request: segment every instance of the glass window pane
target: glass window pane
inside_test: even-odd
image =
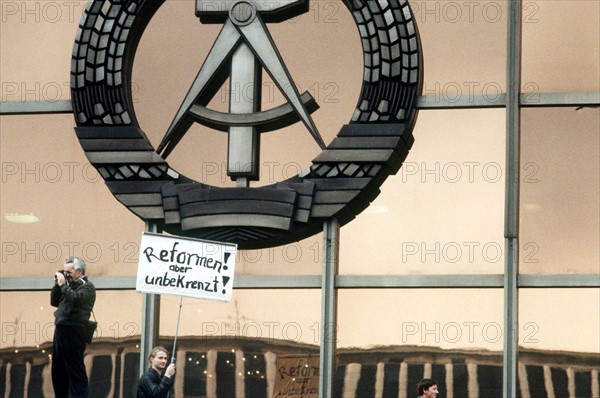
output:
[[[51,378],[51,361],[54,330],[54,307],[50,306],[50,286],[47,292],[0,292],[0,312],[2,316],[2,338],[0,346],[0,369],[2,374],[1,391],[10,391],[12,396],[54,396]],[[94,308],[94,313],[98,322],[98,335],[86,350],[85,362],[89,377],[89,389],[99,396],[107,396],[112,391],[116,395],[126,397],[135,397],[135,388],[139,375],[139,353],[141,314],[141,305],[140,294],[130,291],[97,291],[97,299]]]
[[[189,298],[183,298],[179,335],[201,336],[206,339],[215,338],[222,338],[234,344],[236,340],[255,339],[288,340],[296,343],[319,344],[318,325],[320,317],[320,290],[243,290],[234,290],[232,302],[228,303],[214,302]],[[161,299],[161,336],[175,336],[180,297],[163,295]]]
[[[54,307],[50,306],[50,290],[53,284],[49,283],[49,287],[47,292],[0,292],[0,308],[2,316],[2,337],[0,348],[4,350],[9,348],[17,350],[23,347],[39,347],[48,342],[53,341],[54,325]],[[49,352],[45,346],[46,353],[51,353],[51,346]]]
[[[520,344],[524,349],[538,349],[562,351],[569,352],[596,353],[600,352],[600,342],[597,338],[600,334],[600,289],[596,288],[564,289],[529,289],[520,289],[519,298],[519,321],[522,326]],[[587,326],[574,332],[572,326],[578,324],[584,324]],[[540,308],[550,308],[552,311],[540,311]],[[531,326],[525,329],[526,324]]]
[[[473,274],[502,273],[504,250],[503,226],[505,161],[504,112],[500,110],[456,110],[451,111],[421,111],[414,134],[415,144],[397,175],[390,177],[383,183],[379,197],[358,217],[342,228],[340,242],[340,274]]]
[[[2,316],[2,340],[0,348],[4,349],[10,347],[37,347],[53,340],[54,326],[54,312],[57,308],[50,306],[50,290],[53,285],[49,283],[48,291],[24,292],[0,292]],[[94,314],[98,322],[98,339],[110,339],[123,340],[135,337],[139,338],[141,330],[141,295],[133,291],[113,291],[97,290],[97,296],[94,308]]]
[[[454,102],[461,95],[468,100],[472,94],[488,96],[491,102],[497,102],[496,96],[505,90],[507,2],[487,1],[475,2],[452,2],[410,1],[421,37],[426,70],[423,94],[435,96],[443,100]]]
[[[290,244],[269,248],[250,250],[238,250],[236,261],[236,275],[313,275],[322,273],[323,261],[323,235],[320,233],[309,238]]]
[[[310,363],[313,370],[303,376],[312,380],[306,384],[318,385],[318,355],[320,340],[320,330],[319,326],[321,294],[319,290],[236,290],[231,303],[211,302],[185,298],[183,302],[177,342],[177,354],[178,374],[185,376],[175,382],[175,396],[246,397],[272,397],[274,389],[284,388],[279,381],[301,370],[297,366],[298,360],[306,366]],[[173,347],[180,301],[177,296],[161,296],[161,340],[168,349]]]
[[[519,323],[520,327],[519,374],[521,391],[528,391],[531,397],[546,396],[564,397],[568,396],[581,397],[591,397],[600,396],[598,358],[600,350],[600,318],[600,289],[521,289],[519,296]],[[580,324],[584,327],[573,327]]]
[[[521,217],[520,232],[521,236],[520,273],[575,273],[590,274],[597,273],[600,262],[600,227],[600,141],[598,133],[600,129],[600,110],[588,107],[580,108],[556,108],[526,109],[522,110],[521,173]]]
[[[84,1],[52,2],[36,0],[23,2],[2,2],[1,41],[2,55],[0,61],[0,73],[2,77],[2,101],[53,101],[70,99],[70,71],[71,55],[76,29],[86,5]]]
[[[94,307],[94,314],[98,323],[98,339],[114,339],[117,341],[127,341],[134,345],[139,343],[139,337],[141,334],[142,310],[142,295],[134,291],[130,291],[98,290],[96,300]],[[93,278],[89,278],[93,283]]]
[[[96,170],[88,162],[73,131],[73,119],[71,115],[37,115],[33,116],[2,116],[0,124],[2,167],[2,186],[0,231],[2,235],[2,277],[51,277],[69,255],[82,256],[88,264],[88,274],[93,275],[134,275],[137,269],[140,235],[144,227],[142,222],[114,199]]]
[[[498,396],[502,390],[502,339],[504,335],[502,323],[502,293],[501,289],[487,290],[474,289],[356,290],[340,290],[339,297],[339,312],[338,359],[340,366],[338,373],[338,396],[362,397],[367,396],[416,396],[416,385],[422,377],[431,377],[438,381],[441,393],[437,397],[479,397]]]
[[[596,1],[563,0],[561,1],[528,1],[523,3],[522,46],[522,73],[523,91],[528,93],[577,92],[597,92],[600,88],[600,64],[599,49],[600,25],[598,15],[600,15],[600,3]]]

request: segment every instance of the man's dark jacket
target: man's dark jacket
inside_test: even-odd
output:
[[[173,379],[169,377],[161,377],[157,371],[151,368],[150,367],[142,376],[138,382],[137,398],[166,398],[169,391],[173,384]]]
[[[51,291],[51,306],[58,307],[55,313],[55,324],[68,326],[77,325],[84,325],[89,320],[91,312],[95,302],[96,294],[94,285],[88,281],[85,275],[77,281],[70,283],[65,283],[61,286],[55,284]]]

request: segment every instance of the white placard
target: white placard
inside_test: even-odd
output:
[[[231,302],[237,248],[235,244],[208,241],[147,233],[143,233],[141,241],[136,284],[136,290],[143,293],[167,294],[181,296],[186,296],[210,300]]]

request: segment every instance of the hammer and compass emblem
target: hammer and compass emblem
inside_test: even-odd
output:
[[[307,10],[308,0],[291,0],[274,2],[270,0],[233,0],[217,2],[210,0],[196,0],[196,15],[205,23],[224,23],[222,29],[162,141],[156,150],[166,158],[194,121],[229,133],[228,175],[237,181],[239,186],[248,186],[248,180],[257,180],[259,176],[260,133],[281,128],[298,121],[303,123],[322,150],[327,148],[312,119],[310,111],[315,111],[314,100],[307,92],[301,97],[263,20],[262,15],[268,20],[280,21],[300,15]],[[251,98],[239,98],[230,102],[230,114],[213,112],[205,107],[212,97],[206,93],[214,93],[223,83],[222,78],[228,75],[223,70],[229,69],[230,86],[253,87]],[[287,99],[287,104],[268,111],[260,112],[260,89],[263,67]]]
[[[355,110],[330,143],[324,142],[311,115],[319,106],[309,92],[299,93],[266,24],[282,22],[309,11],[309,0],[195,0],[195,13],[202,24],[222,24],[220,32],[158,146],[154,148],[136,120],[131,91],[131,72],[136,49],[145,28],[165,0],[93,0],[87,3],[74,43],[71,67],[71,90],[77,137],[90,163],[96,168],[114,197],[140,218],[174,235],[236,243],[240,249],[269,247],[296,241],[320,232],[325,220],[337,218],[342,225],[353,219],[378,195],[380,184],[400,168],[414,141],[412,132],[417,116],[416,102],[422,87],[422,55],[417,27],[407,0],[340,0],[347,8],[357,28],[354,39],[361,41],[363,53],[363,82]],[[166,160],[194,123],[225,132],[228,138],[227,173],[236,187],[216,187],[183,175],[173,169]],[[276,130],[300,122],[322,151],[303,172],[286,180],[262,187],[250,187],[250,182],[260,179],[260,134]],[[229,78],[230,87],[251,88],[242,96],[230,96],[229,112],[218,112],[207,107],[213,97]],[[264,70],[283,94],[284,103],[271,109],[261,110],[261,91]]]

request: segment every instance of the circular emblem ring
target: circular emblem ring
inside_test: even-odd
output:
[[[403,0],[344,0],[358,28],[364,54],[364,74],[361,92],[355,111],[333,140],[312,162],[306,172],[266,187],[254,188],[245,187],[225,188],[215,187],[182,175],[171,168],[165,158],[158,153],[137,123],[131,97],[131,71],[136,48],[144,29],[163,1],[149,0],[95,0],[88,3],[79,27],[73,49],[71,76],[72,102],[78,139],[90,162],[98,171],[117,200],[145,221],[156,223],[162,230],[177,235],[236,243],[240,249],[264,248],[297,241],[322,231],[324,220],[338,218],[342,226],[360,213],[378,195],[380,186],[388,176],[398,171],[413,143],[412,131],[417,117],[416,102],[422,86],[422,58],[418,33],[408,2]],[[241,24],[250,23],[257,16],[246,0],[236,4],[229,15]],[[270,23],[268,13],[262,20]]]

